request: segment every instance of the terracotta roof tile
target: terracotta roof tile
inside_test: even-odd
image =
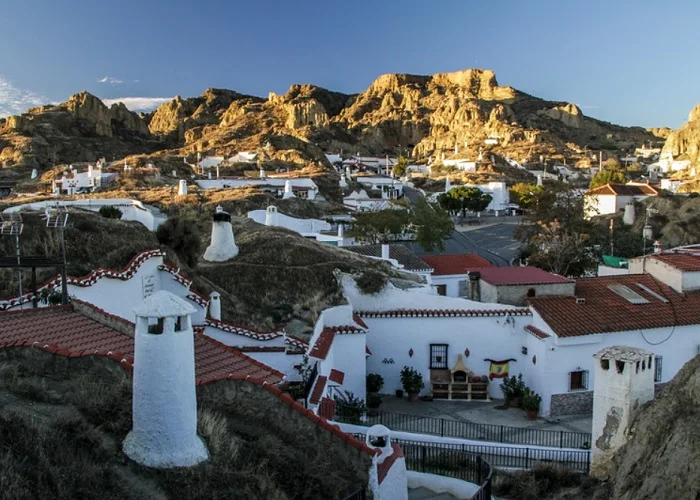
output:
[[[470,269],[475,268],[491,267],[493,265],[485,259],[476,254],[458,254],[456,255],[437,255],[431,256],[427,255],[419,257],[433,269],[433,276],[452,275],[465,275]]]
[[[462,310],[434,310],[422,309],[400,310],[374,311],[358,311],[358,314],[364,317],[373,318],[389,317],[404,318],[444,317],[482,317],[505,316],[511,315],[514,316],[526,316],[531,315],[531,311],[526,308],[502,308],[504,309]]]
[[[312,404],[318,404],[325,389],[326,383],[328,378],[324,376],[319,376],[317,379],[310,397],[309,402]]]
[[[204,380],[215,380],[233,377],[246,376],[260,379],[269,383],[280,382],[284,375],[278,371],[253,359],[239,351],[204,335],[197,335],[195,339],[195,367],[196,377],[199,383]]]
[[[606,195],[629,196],[644,196],[657,195],[658,191],[648,184],[617,184],[611,183],[594,189],[585,194],[590,195]]]
[[[368,328],[367,324],[363,321],[359,314],[355,313],[353,313],[353,320],[364,329],[367,330]]]
[[[516,285],[557,284],[555,283],[571,283],[573,280],[554,274],[550,273],[538,268],[530,266],[517,266],[513,267],[489,267],[472,269],[473,272],[479,272],[483,281],[495,286]]]
[[[684,272],[695,272],[700,271],[700,253],[682,252],[673,253],[671,252],[666,252],[651,256],[652,259],[656,259]]]
[[[551,337],[550,335],[538,328],[533,326],[534,325],[527,325],[526,327],[525,325],[525,330],[532,334],[536,337],[542,340]]]
[[[330,328],[324,328],[314,344],[309,354],[311,356],[318,359],[325,360],[329,351],[335,335],[335,331]]]
[[[530,304],[559,337],[567,337],[603,333],[641,330],[686,325],[700,324],[700,292],[679,294],[649,275],[638,274],[577,279],[574,296],[560,297],[544,297],[530,299]],[[633,304],[608,287],[608,285],[624,285],[648,302]],[[577,298],[584,299],[581,303],[577,303]]]
[[[344,372],[334,369],[332,369],[328,377],[329,380],[338,384],[342,385],[344,380],[345,375]]]

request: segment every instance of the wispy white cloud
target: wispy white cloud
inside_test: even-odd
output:
[[[124,81],[114,77],[108,76],[106,76],[96,81],[99,83],[115,85],[123,84],[125,82]]]
[[[29,108],[48,103],[48,98],[32,91],[15,87],[9,80],[0,75],[0,117],[8,116],[24,112]]]
[[[110,106],[115,103],[122,102],[130,111],[150,111],[162,104],[172,99],[171,97],[122,97],[120,98],[102,99],[105,105]]]

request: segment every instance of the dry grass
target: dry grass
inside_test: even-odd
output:
[[[48,364],[31,359],[4,359],[0,379],[0,489],[2,498],[51,498],[62,499],[115,498],[208,499],[260,499],[335,498],[366,471],[357,471],[333,454],[333,450],[316,447],[304,441],[287,422],[263,421],[235,411],[224,401],[207,402],[199,410],[198,432],[207,444],[211,455],[209,460],[193,468],[164,470],[147,469],[125,459],[121,451],[121,443],[131,427],[131,378],[108,361],[62,376],[53,372],[50,378],[41,374],[50,368],[51,357],[47,355]],[[55,391],[50,404],[37,402],[46,399],[37,393],[45,388]]]
[[[602,499],[606,496],[595,496],[603,493],[598,487],[601,483],[587,475],[581,474],[569,469],[543,465],[538,465],[530,470],[513,472],[497,471],[494,476],[493,487],[493,494],[501,498],[524,500],[557,499],[583,500],[597,498]]]

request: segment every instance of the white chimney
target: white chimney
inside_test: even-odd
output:
[[[197,409],[195,379],[194,335],[191,323],[191,314],[196,312],[193,306],[168,291],[162,290],[154,293],[134,308],[136,319],[132,406],[133,412],[133,426],[123,443],[123,452],[139,464],[150,467],[167,468],[193,466],[207,459],[209,455],[205,444],[197,435]]]
[[[37,169],[32,169],[31,175],[31,179],[36,179],[38,177],[38,173]]]
[[[338,225],[338,230],[337,234],[338,238],[344,238],[344,225],[341,221]]]
[[[451,182],[450,184],[449,176],[447,176],[445,182],[445,191],[446,193],[450,191],[451,187]]]
[[[543,182],[542,175],[537,175],[537,186],[543,186]]]
[[[287,179],[285,183],[284,190],[283,199],[294,198],[295,196],[293,193],[291,180]]]
[[[179,180],[178,189],[178,195],[182,196],[188,194],[187,183],[188,182],[184,179],[180,179],[182,180]]]
[[[88,165],[88,178],[92,178],[93,176],[93,165],[89,164]]]
[[[264,168],[262,167],[261,166],[259,172],[259,176],[261,179],[265,179],[266,177],[266,172]]]
[[[220,294],[214,290],[210,295],[209,306],[209,317],[216,320],[221,320],[221,305]]]
[[[662,246],[660,241],[658,240],[656,240],[653,245],[654,252],[655,254],[659,254],[662,253]]]
[[[390,256],[390,245],[388,244],[382,244],[381,247],[381,256],[382,260],[389,260]]]
[[[203,259],[212,262],[221,262],[229,260],[237,256],[239,251],[238,247],[236,246],[231,224],[231,219],[229,214],[223,210],[222,206],[217,206],[213,218],[211,238],[211,242],[204,254]]]
[[[630,200],[625,206],[623,218],[623,223],[626,225],[633,225],[635,220],[635,209],[634,202]]]
[[[272,205],[267,207],[266,211],[265,226],[279,226],[279,219],[278,214],[277,207]]]

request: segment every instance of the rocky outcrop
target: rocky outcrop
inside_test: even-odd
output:
[[[110,109],[98,98],[88,92],[84,91],[70,97],[68,101],[60,106],[70,112],[78,120],[82,120],[94,125],[94,133],[99,136],[113,137],[115,125],[127,131],[143,135],[148,135],[148,128],[139,115],[128,110],[123,103],[114,103]]]
[[[674,160],[690,160],[695,165],[700,164],[700,105],[698,105],[689,113],[688,122],[675,131],[671,132],[668,136],[662,150],[662,156],[673,155]]]
[[[644,498],[700,498],[700,469],[696,466],[700,461],[700,370],[700,356],[696,356],[683,367],[670,383],[666,385],[654,400],[644,406],[633,421],[628,442],[618,453],[615,459],[616,470],[613,478],[612,498],[619,500],[634,500]]]

